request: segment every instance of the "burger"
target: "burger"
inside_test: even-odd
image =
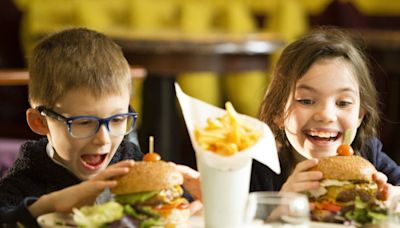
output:
[[[117,179],[118,183],[117,187],[113,188],[111,192],[115,194],[115,201],[124,205],[125,213],[142,222],[153,223],[156,225],[173,225],[185,223],[189,217],[188,201],[182,197],[183,193],[182,185],[183,183],[183,176],[172,164],[162,161],[156,161],[152,162],[136,162],[128,174]]]
[[[102,227],[138,227],[142,228],[153,227],[175,227],[184,226],[190,215],[188,207],[189,205],[188,201],[182,197],[183,193],[182,185],[183,183],[183,175],[176,169],[174,165],[163,161],[153,161],[151,162],[141,161],[136,163],[127,174],[116,179],[119,184],[110,190],[114,195],[114,200],[101,205],[83,208],[74,211],[74,220],[80,225],[87,226],[87,221],[79,218],[83,215],[88,217],[92,214],[103,214],[101,220],[97,217],[91,221]],[[89,226],[94,225],[91,222]]]
[[[307,192],[312,207],[311,214],[312,220],[317,221],[339,223],[349,224],[359,226],[366,224],[376,223],[386,219],[387,209],[383,202],[377,198],[377,185],[372,179],[372,174],[377,172],[374,166],[369,161],[359,156],[352,155],[348,156],[338,156],[321,158],[318,164],[310,170],[315,171],[319,171],[323,173],[323,178],[320,183],[320,188]]]

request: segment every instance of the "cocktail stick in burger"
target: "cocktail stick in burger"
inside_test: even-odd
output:
[[[342,144],[337,148],[337,154],[340,155],[345,156],[349,155],[353,155],[355,153],[350,145],[352,133],[351,129],[347,129],[344,134],[344,140]]]
[[[161,160],[161,156],[157,153],[154,152],[154,138],[155,137],[151,136],[149,138],[149,151],[148,153],[144,155],[143,160],[146,161],[156,161]]]

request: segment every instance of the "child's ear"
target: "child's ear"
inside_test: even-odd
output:
[[[49,130],[47,125],[43,117],[38,110],[31,108],[29,108],[26,112],[26,114],[27,122],[32,131],[33,131],[38,134],[43,135],[44,135],[48,134]]]

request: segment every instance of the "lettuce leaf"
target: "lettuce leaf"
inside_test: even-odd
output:
[[[149,192],[145,192],[130,194],[120,195],[116,195],[115,198],[116,201],[122,204],[132,204],[132,205],[137,203],[146,201],[146,200],[151,198],[157,195],[158,191],[147,191]]]
[[[111,201],[106,203],[92,206],[85,206],[79,209],[73,209],[73,218],[76,223],[79,227],[101,227],[108,223],[112,222],[119,219],[123,217],[123,206],[116,202]]]
[[[372,200],[369,202],[364,202],[358,197],[356,197],[354,203],[354,210],[348,211],[344,216],[346,219],[354,221],[361,224],[367,224],[369,223],[376,224],[387,219],[387,212],[386,208],[377,201]]]

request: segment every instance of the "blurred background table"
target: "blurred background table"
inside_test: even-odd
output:
[[[222,34],[196,35],[188,35],[180,33],[162,33],[153,34],[124,32],[108,34],[120,45],[129,63],[139,65],[145,68],[148,73],[143,86],[143,105],[141,114],[142,124],[139,130],[139,140],[142,148],[145,153],[148,147],[147,139],[151,135],[155,136],[155,148],[165,159],[194,166],[194,155],[184,123],[176,99],[174,87],[175,77],[180,73],[199,71],[211,71],[221,73],[251,70],[267,70],[270,55],[276,52],[284,46],[284,42],[274,33],[263,33],[242,35]]]
[[[29,74],[27,70],[25,69],[0,69],[0,86],[19,85],[27,85],[29,80]]]
[[[351,32],[355,32],[360,34],[364,41],[368,56],[371,60],[370,67],[377,89],[379,93],[381,114],[380,133],[380,137],[384,144],[384,148],[391,158],[400,163],[400,140],[398,140],[398,132],[400,132],[400,69],[398,61],[400,58],[400,30],[388,30],[366,29],[360,29],[356,30],[352,29]]]
[[[382,123],[379,130],[385,151],[400,164],[400,142],[397,138],[397,134],[400,130],[399,91],[399,69],[397,62],[400,45],[400,1],[362,0],[348,1],[338,0],[306,1],[288,0],[244,1],[171,1],[167,0],[159,1],[138,0],[134,1],[53,1],[49,0],[33,1],[0,0],[0,68],[24,69],[28,66],[25,57],[29,54],[27,49],[42,31],[57,30],[72,26],[87,27],[103,32],[110,29],[123,28],[128,31],[135,29],[152,29],[161,33],[154,39],[170,39],[174,37],[183,42],[187,38],[201,41],[203,37],[192,37],[180,38],[176,34],[168,36],[160,32],[166,29],[183,29],[183,24],[196,32],[194,26],[199,23],[210,23],[208,32],[221,31],[231,31],[250,21],[256,28],[250,32],[274,31],[289,40],[293,39],[317,26],[330,25],[357,30],[363,30],[363,37],[366,41],[368,57],[373,59],[371,67],[379,93],[382,110]],[[15,84],[3,84],[0,88],[0,120],[2,124],[0,130],[0,137],[11,139],[36,139],[40,137],[29,129],[25,120],[25,111],[29,106],[27,99],[27,85]],[[163,63],[168,68],[175,68],[179,71],[192,68],[198,60],[196,56],[182,54],[183,62],[178,65],[169,65],[172,61],[163,54],[157,55],[151,54],[152,59],[160,55],[161,63],[153,63],[151,68]],[[223,71],[224,65],[216,66],[227,61],[205,54],[215,67]],[[129,34],[122,34],[121,43],[131,45]],[[137,16],[142,16],[150,25],[136,23]],[[150,74],[159,77],[175,75],[165,72],[153,73]],[[230,67],[237,69],[239,65],[245,65],[245,61],[241,60]],[[203,50],[204,45],[194,45],[191,50]],[[185,11],[187,4],[193,4],[192,12]],[[130,7],[133,2],[140,3],[145,7]],[[148,81],[160,81],[156,78],[148,77]],[[140,49],[137,56],[146,56]],[[264,64],[263,60],[268,54],[260,58],[260,64]],[[180,133],[177,125],[173,135]],[[253,18],[243,17],[243,11]],[[143,40],[143,36],[134,38],[136,41]],[[170,41],[165,43],[168,47],[172,48]],[[220,39],[230,39],[223,34]],[[182,15],[190,15],[189,20]],[[251,31],[246,30],[241,34],[246,34]],[[191,58],[190,62],[183,58]],[[223,58],[229,58],[226,53]],[[121,38],[117,33],[116,39]],[[238,10],[242,13],[237,16]],[[229,21],[233,23],[220,23]],[[159,83],[160,87],[165,83]]]

